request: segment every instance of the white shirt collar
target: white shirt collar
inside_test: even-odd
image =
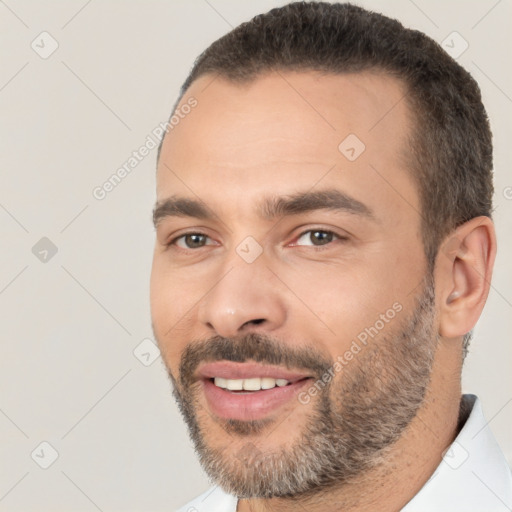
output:
[[[480,401],[475,395],[463,395],[464,405],[472,411],[455,440],[446,451],[442,461],[432,476],[415,497],[403,508],[401,512],[445,512],[458,510],[466,512],[503,512],[512,510],[512,475],[504,456],[484,418]]]
[[[464,404],[471,412],[460,432],[445,454],[443,460],[429,480],[410,502],[403,508],[401,512],[501,512],[512,511],[512,475],[504,456],[486,422],[482,410],[480,400],[474,395],[467,394],[462,397]],[[218,487],[214,487],[180,509],[176,512],[236,512],[237,499],[225,493]]]

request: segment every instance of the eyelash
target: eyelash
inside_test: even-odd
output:
[[[190,248],[185,249],[176,245],[177,241],[187,236],[192,235],[197,235],[204,236],[210,238],[205,233],[194,231],[183,233],[176,237],[172,239],[167,243],[165,245],[166,249],[174,246],[175,250],[187,252],[192,251],[196,251],[205,247],[206,246],[202,246],[196,249]],[[331,230],[322,229],[316,228],[311,228],[300,233],[295,239],[298,240],[308,233],[315,232],[319,232],[328,234],[333,236],[339,241],[344,241],[348,240],[348,237],[340,235],[335,232]],[[317,246],[313,245],[307,246],[305,247],[311,247],[315,249],[313,250],[320,251],[330,247],[336,240],[333,240],[325,244]],[[298,247],[304,247],[303,245]]]

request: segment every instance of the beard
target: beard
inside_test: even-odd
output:
[[[178,380],[167,370],[173,386],[173,394],[187,425],[202,467],[211,479],[228,493],[240,498],[290,498],[303,499],[343,485],[384,462],[387,454],[416,415],[424,401],[429,384],[438,337],[435,332],[434,288],[431,276],[423,282],[423,290],[417,298],[414,310],[393,332],[382,332],[364,347],[309,403],[310,410],[303,424],[297,423],[292,436],[287,437],[287,445],[270,450],[264,448],[264,442],[280,424],[274,417],[251,421],[225,420],[211,416],[198,402],[200,386],[192,377],[199,365],[208,361],[227,360],[239,362],[253,361],[306,371],[320,382],[335,363],[313,347],[292,347],[261,333],[252,332],[240,338],[232,339],[215,336],[208,340],[190,343],[182,355]],[[220,424],[226,433],[224,440],[209,439],[208,425],[212,422]],[[297,400],[296,407],[306,407]]]

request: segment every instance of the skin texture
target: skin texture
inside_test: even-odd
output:
[[[308,72],[270,73],[242,85],[205,75],[192,84],[181,103],[194,96],[198,106],[165,137],[157,173],[157,202],[175,195],[201,200],[213,214],[214,218],[166,217],[158,220],[151,283],[151,304],[153,329],[171,378],[181,383],[180,366],[186,348],[216,337],[239,341],[251,333],[272,337],[291,350],[310,348],[328,362],[347,352],[353,340],[397,302],[402,308],[396,319],[388,322],[371,343],[391,346],[413,315],[424,288],[427,267],[421,240],[418,192],[409,171],[407,143],[413,124],[402,83],[392,77],[370,72],[337,76]],[[441,461],[442,453],[456,436],[460,395],[461,337],[475,325],[487,297],[496,247],[492,221],[481,216],[461,226],[447,238],[440,249],[433,278],[435,295],[429,329],[423,331],[423,339],[433,350],[430,374],[421,406],[411,422],[373,467],[320,494],[301,497],[305,510],[365,510],[377,502],[380,511],[400,510],[420,489]],[[205,447],[222,451],[226,461],[236,461],[250,441],[263,454],[291,448],[299,439],[322,399],[319,395],[305,405],[292,402],[273,414],[269,426],[248,436],[226,428],[226,424],[211,414],[199,385],[183,395],[196,418]],[[372,218],[357,214],[320,210],[268,220],[259,216],[256,209],[262,198],[335,188],[365,204],[373,213]],[[297,510],[297,502],[280,497],[241,499],[237,511]],[[351,133],[365,143],[365,151],[351,163],[337,147]],[[250,235],[261,245],[262,254],[249,264],[235,250]],[[188,232],[207,234],[207,246],[187,250],[182,237],[177,245],[165,246],[171,240]],[[307,229],[332,231],[341,238],[315,248],[309,235],[301,236]],[[331,388],[341,390],[360,365],[358,357],[334,377]]]

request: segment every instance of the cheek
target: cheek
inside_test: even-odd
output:
[[[160,337],[164,327],[165,317],[164,313],[168,306],[169,300],[167,296],[168,288],[166,285],[166,278],[155,257],[152,268],[150,282],[150,305],[152,322],[157,336]]]
[[[315,265],[302,272],[300,279],[295,278],[293,290],[309,310],[305,311],[304,306],[297,303],[296,318],[304,332],[310,332],[317,339],[322,339],[331,357],[335,358],[344,353],[358,336],[365,337],[370,332],[377,337],[396,328],[397,320],[401,319],[401,311],[406,310],[411,299],[411,292],[422,278],[421,265],[417,265],[415,269],[398,261],[396,255],[385,255],[372,254],[367,260],[362,258],[357,262],[353,261],[349,264]]]
[[[161,332],[166,332],[179,322],[191,308],[192,292],[196,289],[197,283],[191,282],[183,276],[184,273],[169,266],[165,259],[165,255],[156,254],[154,258],[153,263],[150,282],[150,299],[152,319],[156,328]]]
[[[176,282],[169,271],[164,271],[163,266],[155,259],[152,269],[150,283],[150,305],[153,330],[163,358],[167,365],[172,368],[174,375],[179,362],[179,358],[185,346],[186,337],[185,333],[186,313],[190,306],[187,307],[188,302],[184,296],[187,288]]]

